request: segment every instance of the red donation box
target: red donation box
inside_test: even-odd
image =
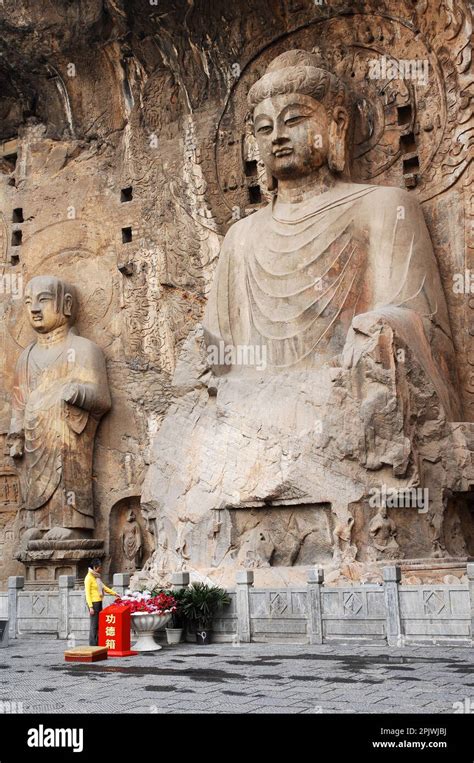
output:
[[[138,654],[138,652],[130,649],[130,644],[131,640],[130,633],[131,632],[130,611],[129,607],[113,604],[102,610],[99,614],[99,646],[107,647],[108,651],[108,657],[124,657]]]

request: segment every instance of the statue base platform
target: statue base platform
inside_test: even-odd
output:
[[[95,557],[102,558],[105,554],[104,541],[100,539],[73,539],[69,540],[30,540],[24,549],[19,552],[16,558],[26,566],[25,584],[30,587],[48,588],[57,585],[60,575],[67,575],[75,577],[77,581],[81,581],[85,577],[91,559]]]

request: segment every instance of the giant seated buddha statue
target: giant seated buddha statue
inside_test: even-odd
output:
[[[157,548],[144,573],[158,579],[177,569],[189,569],[226,584],[232,581],[235,568],[260,568],[262,585],[299,580],[309,565],[323,565],[334,575],[377,579],[377,564],[389,558],[427,558],[466,553],[461,518],[451,511],[449,539],[444,526],[449,494],[463,485],[463,441],[453,423],[461,420],[450,322],[436,259],[421,208],[412,193],[398,188],[353,183],[350,178],[353,114],[351,94],[342,81],[317,65],[311,53],[294,49],[277,57],[249,91],[256,141],[275,195],[269,204],[232,225],[223,242],[203,322],[184,342],[175,372],[175,398],[154,441],[152,462],[144,484],[143,510],[156,524]],[[406,496],[387,511],[386,494]]]

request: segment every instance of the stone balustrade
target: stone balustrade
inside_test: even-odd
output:
[[[398,648],[411,643],[474,645],[474,563],[467,564],[468,584],[402,585],[400,567],[394,565],[383,568],[383,583],[348,586],[324,586],[324,572],[320,569],[308,569],[307,586],[284,588],[257,588],[253,582],[259,571],[237,570],[235,589],[229,590],[231,604],[218,613],[213,626],[215,641],[231,641],[236,644],[267,641],[318,644],[334,641],[350,641],[382,643]],[[88,638],[89,619],[83,591],[74,589],[75,579],[70,576],[60,576],[57,589],[37,591],[25,588],[24,577],[9,577],[7,592],[0,593],[0,619],[8,618],[9,640],[43,634],[73,642]],[[113,588],[122,595],[129,585],[130,575],[120,573],[113,576]],[[171,587],[178,588],[189,584],[190,576],[186,571],[172,574]],[[105,605],[112,602],[112,597],[105,597]]]

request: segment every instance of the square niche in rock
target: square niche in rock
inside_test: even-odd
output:
[[[231,523],[231,544],[237,551],[236,560],[241,567],[284,566],[282,567],[314,565],[331,561],[332,555],[332,523],[330,503],[312,504],[280,505],[245,508],[228,509]]]

